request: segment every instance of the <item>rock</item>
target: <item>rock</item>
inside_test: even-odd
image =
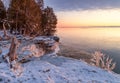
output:
[[[53,39],[54,41],[59,42],[60,40],[60,38],[56,36],[54,36]]]

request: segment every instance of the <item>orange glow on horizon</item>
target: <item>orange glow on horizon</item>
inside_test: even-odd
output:
[[[58,12],[57,11],[58,21],[58,27],[73,27],[88,26],[120,26],[120,9],[98,9],[96,10],[88,10],[74,11]]]

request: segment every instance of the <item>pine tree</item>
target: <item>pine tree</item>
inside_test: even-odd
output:
[[[15,31],[16,31],[20,33],[21,32],[27,35],[33,35],[40,34],[41,30],[41,11],[37,3],[33,0],[12,0],[10,6],[8,10],[8,17],[10,20],[14,20],[13,21],[11,32],[14,30]]]
[[[6,18],[6,10],[1,0],[0,1],[0,29],[3,29],[3,24],[2,20]]]
[[[55,31],[56,33],[56,28],[57,20],[56,15],[54,13],[53,8],[48,7],[43,10],[42,19],[42,27],[43,35],[51,36],[54,35]]]
[[[44,8],[44,1],[42,0],[36,0],[38,5],[39,5],[40,9],[43,10]]]

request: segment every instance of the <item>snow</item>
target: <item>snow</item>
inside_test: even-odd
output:
[[[15,76],[14,72],[11,71],[8,66],[7,63],[2,62],[1,64],[0,62],[0,83],[6,83],[4,82],[15,83],[48,83],[120,83],[120,76],[111,72],[106,71],[102,69],[92,66],[91,66],[84,62],[80,60],[77,60],[63,57],[57,56],[58,57],[53,57],[45,55],[40,58],[37,58],[29,62],[22,64],[23,70],[24,70],[21,76],[17,77]]]
[[[37,45],[31,44],[33,45],[29,45],[27,46],[22,48],[22,51],[25,51],[23,52],[24,54],[22,55],[28,55],[29,53],[30,52],[31,52],[30,55],[32,55],[36,57],[38,57],[43,56],[45,52],[41,49],[43,48],[39,49],[35,46]]]
[[[20,54],[19,59],[20,57],[20,56],[35,55],[32,57],[30,57],[29,61],[28,61],[24,63],[16,63],[16,61],[13,61],[13,64],[17,64],[14,68],[10,69],[10,65],[4,61],[3,60],[1,56],[5,55],[9,52],[10,44],[11,41],[10,40],[4,41],[0,41],[0,49],[2,50],[2,54],[0,54],[0,83],[120,83],[120,75],[113,72],[107,71],[94,66],[92,66],[81,60],[71,59],[73,58],[68,58],[60,56],[57,56],[58,51],[60,50],[59,47],[59,43],[54,41],[51,37],[44,37],[42,36],[34,38],[33,39],[28,37],[18,36],[16,37],[19,39],[23,38],[21,39],[23,40],[18,49],[18,53]],[[54,50],[54,52],[47,54],[43,54],[43,51],[39,52],[40,51],[35,45],[33,42],[34,41],[40,41],[42,40],[47,43],[51,45],[49,46],[53,45],[54,46],[50,48]],[[1,33],[0,35],[2,35],[1,31],[0,33]],[[29,42],[26,42],[27,41]]]
[[[1,0],[3,3],[6,9],[8,9],[9,8],[10,0]]]
[[[9,64],[3,61],[1,57],[3,56],[1,55],[5,55],[9,52],[10,42],[11,41],[0,41],[0,50],[2,50],[2,54],[0,54],[0,83],[120,83],[120,75],[113,72],[108,71],[92,66],[81,60],[78,60],[64,57],[56,55],[60,49],[59,48],[58,43],[54,43],[54,41],[51,41],[51,38],[47,38],[43,36],[44,37],[37,37],[32,40],[43,40],[50,44],[51,45],[56,44],[51,48],[54,49],[55,49],[53,53],[49,54],[43,56],[43,50],[41,54],[40,53],[34,44],[26,45],[27,46],[21,45],[22,48],[20,49],[23,50],[22,55],[29,55],[31,54],[35,56],[31,61],[27,62],[22,64],[18,63],[18,70],[16,70],[10,69],[10,68]],[[6,8],[7,9],[8,9],[10,1],[11,0],[2,0]],[[19,38],[23,37],[23,39],[28,40],[31,38],[27,37],[19,36]],[[3,36],[3,32],[0,31],[0,36]],[[16,63],[15,61],[14,63]]]

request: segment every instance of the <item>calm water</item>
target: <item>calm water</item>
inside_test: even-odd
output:
[[[115,27],[110,28],[106,28],[102,27],[104,28],[58,28],[57,31],[57,35],[60,36],[61,40],[61,42],[65,45],[67,45],[73,47],[74,49],[78,49],[83,50],[90,52],[95,52],[93,51],[99,50],[106,54],[107,55],[109,55],[117,64],[115,69],[113,70],[117,73],[120,73],[120,59],[119,61],[120,57],[120,28],[113,28]]]

